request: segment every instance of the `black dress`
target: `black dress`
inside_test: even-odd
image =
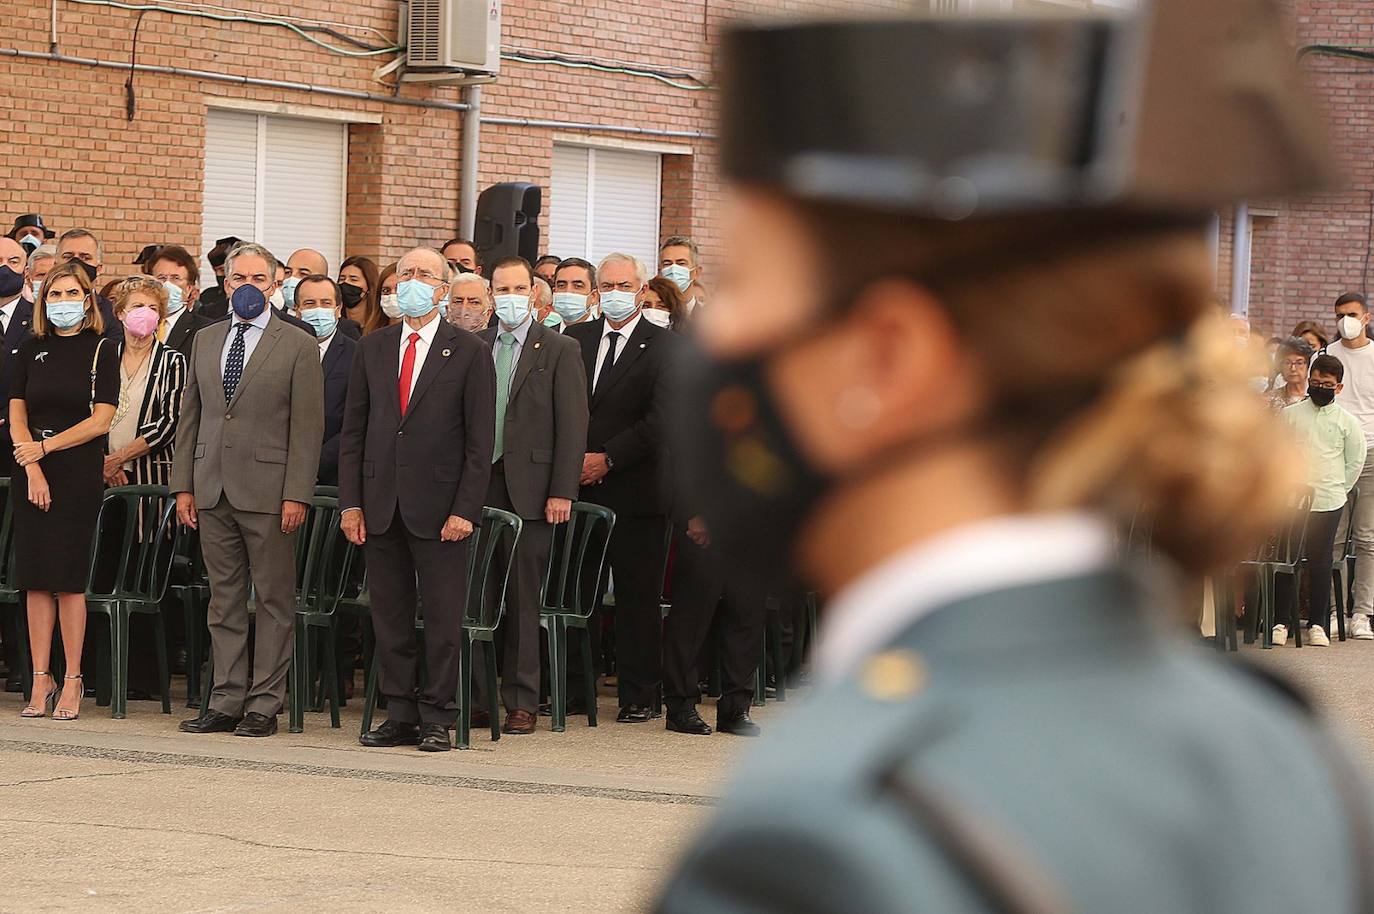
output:
[[[26,470],[16,466],[12,483],[15,586],[19,589],[65,593],[85,592],[91,551],[103,490],[104,437],[100,437],[79,446],[48,455],[40,461],[51,495],[50,509],[45,513],[29,501]],[[35,439],[55,435],[90,417],[94,385],[94,403],[117,405],[120,385],[118,345],[88,330],[66,338],[53,334],[24,341],[14,359],[11,398],[26,400],[30,429]]]

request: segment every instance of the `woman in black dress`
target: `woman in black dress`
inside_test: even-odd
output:
[[[103,493],[104,440],[114,416],[120,388],[119,355],[116,345],[102,341],[103,323],[90,282],[78,264],[62,264],[49,273],[40,290],[32,321],[32,337],[21,345],[15,359],[8,415],[16,463],[25,473],[12,481],[16,587],[27,592],[27,609],[33,664],[33,702],[20,713],[27,717],[42,717],[51,710],[54,719],[71,720],[77,718],[82,694],[81,659],[87,612],[84,598],[92,544]],[[49,670],[54,622],[60,615],[67,674],[57,702],[58,688]]]

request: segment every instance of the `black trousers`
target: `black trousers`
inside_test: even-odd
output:
[[[461,627],[465,608],[469,541],[446,542],[436,539],[417,538],[406,527],[398,511],[385,533],[369,531],[365,546],[371,602],[371,611],[379,664],[379,689],[388,700],[389,717],[397,722],[451,725],[455,722]],[[419,657],[415,621],[417,602],[417,587],[424,614],[424,683],[420,684]]]
[[[661,516],[622,516],[617,519],[607,550],[606,564],[599,582],[594,575],[594,557],[589,554],[582,578],[584,600],[595,608],[588,624],[593,633],[593,655],[599,655],[600,600],[605,591],[606,571],[612,572],[614,582],[616,658],[619,705],[654,705],[657,701],[662,666],[660,646],[662,625],[660,606],[664,561],[663,548],[666,519]],[[596,662],[573,650],[569,659],[570,694],[581,694],[581,664]]]
[[[502,702],[508,711],[519,709],[536,714],[540,695],[540,624],[541,588],[552,544],[553,527],[541,517],[525,518],[507,584],[505,613],[498,629]],[[503,462],[493,464],[486,505],[515,513],[508,491]],[[480,649],[473,652],[474,707],[486,708],[485,655]]]
[[[1311,511],[1308,517],[1304,551],[1308,567],[1308,601],[1309,605],[1308,624],[1318,626],[1324,631],[1328,630],[1332,584],[1332,577],[1330,572],[1331,558],[1338,526],[1345,509],[1342,507],[1331,511]],[[1296,582],[1293,577],[1283,576],[1277,579],[1275,586],[1275,619],[1279,622],[1286,622],[1291,628],[1299,625],[1296,588]]]
[[[762,594],[750,594],[727,578],[725,564],[717,551],[698,546],[686,535],[685,526],[674,529],[677,555],[673,578],[673,603],[663,629],[663,663],[665,704],[670,715],[693,709],[700,699],[698,659],[715,623],[719,633],[716,655],[721,667],[721,695],[717,705],[717,720],[749,707],[753,693],[753,679],[760,657],[764,627]]]

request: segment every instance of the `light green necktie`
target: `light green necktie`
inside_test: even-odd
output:
[[[510,388],[515,338],[511,332],[501,332],[498,336],[498,347],[496,357],[497,388],[496,411],[495,444],[493,454],[493,462],[500,459],[504,452],[504,428]]]

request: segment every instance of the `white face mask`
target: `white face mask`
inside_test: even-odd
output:
[[[697,301],[694,296],[685,303],[686,314],[691,315],[697,305]]]
[[[283,309],[284,305],[284,298],[282,290],[279,286],[269,299],[270,306],[279,311]]]
[[[668,330],[670,326],[670,316],[669,312],[661,309],[653,308],[645,308],[642,313],[644,318],[655,325]]]
[[[1358,337],[1363,330],[1363,326],[1359,318],[1348,315],[1338,320],[1338,331],[1341,337],[1346,340],[1352,340]]]
[[[390,319],[396,320],[401,317],[397,296],[394,292],[389,294],[382,294],[380,297],[380,306],[385,316]]]

